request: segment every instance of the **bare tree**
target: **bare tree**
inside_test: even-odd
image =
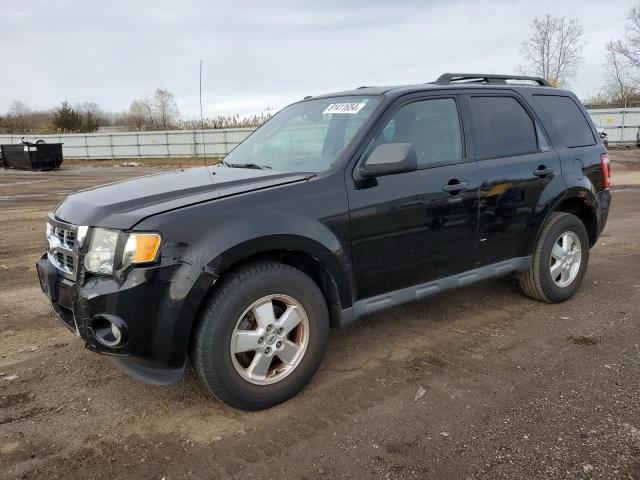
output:
[[[50,133],[55,131],[51,121],[53,112],[50,110],[32,110],[26,102],[19,100],[13,100],[11,103],[7,113],[0,121],[2,127],[6,128],[9,133],[23,134],[44,133]]]
[[[622,56],[630,65],[636,69],[640,69],[640,7],[633,7],[629,13],[628,18],[628,22],[625,28],[625,34],[623,40],[619,40],[613,43],[612,47],[616,53]]]
[[[607,54],[610,65],[613,59],[618,64],[621,76],[628,88],[634,90],[626,97],[637,96],[640,89],[640,7],[633,7],[630,11],[627,17],[628,21],[625,27],[625,33],[622,39],[607,43]]]
[[[146,124],[153,129],[156,124],[156,117],[155,113],[154,104],[150,97],[146,95],[140,99],[141,105],[144,111]]]
[[[179,122],[179,112],[175,98],[175,95],[166,89],[161,88],[157,88],[154,92],[152,97],[147,95],[133,100],[126,115],[128,123],[138,130],[148,130],[167,129],[174,128]]]
[[[23,117],[28,115],[31,111],[27,103],[21,100],[15,99],[11,103],[8,112],[9,116],[19,117]]]
[[[96,121],[99,126],[104,126],[109,124],[108,120],[107,115],[97,103],[93,102],[83,102],[81,103],[75,103],[74,109],[86,117],[91,117]]]
[[[619,41],[609,41],[606,47],[606,62],[604,66],[605,86],[605,91],[610,103],[612,103],[623,107],[627,105],[629,99],[637,94],[637,89],[631,74],[631,66],[625,56],[620,53],[619,48]]]
[[[530,38],[522,42],[521,49],[526,64],[520,69],[526,73],[532,73],[545,79],[553,85],[558,86],[564,85],[577,74],[578,69],[583,60],[581,54],[584,45],[583,38],[583,28],[579,19],[562,17],[554,17],[547,15],[541,18],[536,17],[530,25],[532,30]]]
[[[142,131],[147,123],[148,117],[148,112],[146,107],[142,99],[134,99],[131,104],[127,113],[126,120],[128,123],[138,131]]]
[[[596,108],[605,105],[609,105],[611,97],[607,92],[605,88],[595,88],[591,93],[584,95],[580,98],[581,103],[587,108]]]
[[[153,102],[157,118],[157,122],[163,129],[167,129],[173,127],[179,119],[179,112],[175,98],[175,95],[166,89],[162,88],[159,88],[154,91]]]
[[[29,133],[33,130],[34,126],[31,120],[31,111],[27,103],[18,99],[14,99],[11,103],[8,111],[6,125],[11,133]]]

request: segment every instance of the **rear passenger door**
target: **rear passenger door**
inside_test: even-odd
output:
[[[474,157],[478,162],[480,172],[479,237],[476,266],[486,265],[513,258],[530,255],[529,246],[537,234],[538,227],[546,214],[545,205],[554,198],[547,198],[548,186],[553,182],[563,182],[558,156],[550,147],[540,123],[525,102],[514,92],[470,93],[466,99],[467,112],[472,121]]]
[[[605,147],[596,140],[597,133],[593,130],[587,114],[571,96],[559,94],[532,94],[534,108],[541,113],[546,123],[553,126],[554,132],[549,132],[551,139],[563,165],[563,173],[568,183],[580,183],[585,175],[596,188],[602,188],[602,171],[600,155],[606,152]]]

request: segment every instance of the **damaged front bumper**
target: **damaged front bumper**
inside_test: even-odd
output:
[[[62,276],[45,254],[35,263],[42,290],[48,298],[57,317],[71,331],[82,339],[88,349],[109,356],[118,367],[137,380],[155,384],[171,384],[182,380],[185,368],[185,355],[175,348],[175,339],[180,309],[164,302],[177,266],[173,265],[157,265],[131,270],[121,284],[114,277],[92,276],[74,281]]]

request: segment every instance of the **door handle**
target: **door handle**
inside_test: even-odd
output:
[[[464,181],[451,180],[448,184],[442,187],[442,191],[447,192],[453,194],[457,192],[461,191],[467,188],[468,182]]]
[[[541,178],[551,174],[554,172],[554,168],[546,168],[545,166],[541,166],[537,169],[533,171],[533,175],[534,175]]]

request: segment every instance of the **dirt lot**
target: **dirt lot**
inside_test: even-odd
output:
[[[209,397],[192,376],[172,387],[145,386],[123,375],[106,358],[93,354],[56,321],[37,285],[34,263],[43,246],[45,216],[68,191],[153,171],[158,168],[81,167],[72,165],[56,173],[0,172],[0,477],[5,478],[309,478],[530,478],[640,478],[640,153],[635,149],[614,152],[614,202],[607,229],[592,252],[591,264],[582,289],[575,298],[561,305],[542,305],[520,295],[510,280],[491,281],[363,319],[349,329],[333,332],[327,357],[311,385],[300,395],[285,404],[263,412],[245,413],[229,409]],[[427,390],[423,398],[413,401],[420,386]]]

